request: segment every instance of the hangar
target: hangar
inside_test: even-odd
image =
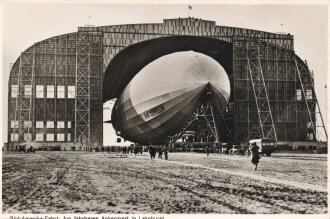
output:
[[[270,137],[280,141],[316,141],[317,129],[326,133],[315,92],[313,75],[306,62],[294,53],[294,37],[289,34],[280,34],[242,28],[219,26],[213,21],[189,17],[185,18],[165,19],[163,23],[149,24],[130,24],[95,27],[91,26],[79,27],[77,32],[51,37],[30,46],[18,57],[10,72],[8,98],[8,140],[12,145],[26,141],[32,141],[48,144],[57,143],[64,146],[79,142],[85,142],[97,146],[103,146],[103,103],[114,98],[118,98],[125,87],[138,72],[149,63],[165,55],[181,51],[195,51],[211,57],[223,66],[229,77],[232,92],[227,109],[217,118],[220,137],[219,141],[235,141],[239,142],[258,137]],[[320,122],[316,123],[316,117],[321,118]]]

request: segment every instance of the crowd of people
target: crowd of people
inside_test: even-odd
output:
[[[106,146],[103,150],[109,152],[107,153],[114,152],[126,154],[132,154],[134,153],[135,155],[140,154],[142,154],[144,150],[144,146],[133,145],[129,146]],[[102,149],[101,151],[103,151]]]
[[[168,147],[164,146],[151,145],[147,147],[143,146],[140,146],[134,145],[132,146],[114,146],[109,148],[108,151],[126,154],[132,154],[136,155],[139,154],[143,154],[143,151],[148,150],[151,159],[156,159],[156,155],[158,154],[158,159],[163,159],[163,154],[166,161],[167,159],[168,161]],[[259,147],[254,143],[250,149],[248,151],[248,156],[249,156],[251,152],[252,157],[251,161],[254,166],[255,164],[255,170],[257,170],[257,168],[260,158],[259,151]],[[209,156],[210,150],[209,146],[206,146],[205,151],[207,155],[208,156]]]
[[[165,146],[158,146],[152,145],[148,148],[151,158],[151,159],[155,159],[157,152],[158,154],[158,159],[162,159],[164,153],[165,160],[168,160],[168,148]]]
[[[163,154],[166,161],[167,159],[168,161],[168,154],[169,150],[167,146],[152,145],[148,146],[130,145],[132,146],[112,146],[102,147],[100,151],[115,152],[125,154],[134,154],[135,156],[138,154],[143,154],[144,151],[148,151],[150,155],[151,159],[155,159],[157,154],[158,154],[158,159],[163,159]],[[251,147],[247,150],[248,152],[248,157],[251,153],[252,157],[251,162],[255,167],[255,171],[257,168],[260,158],[259,152],[259,148],[255,143],[251,145]],[[17,152],[23,151],[26,152],[35,152],[35,151],[32,146],[30,147],[25,146],[27,145],[20,145],[15,147]],[[208,145],[205,148],[205,153],[206,153],[208,157],[211,150],[211,149]]]
[[[165,161],[166,160],[168,159],[168,151],[169,153],[168,147],[164,146],[151,145],[149,146],[141,146],[134,145],[130,146],[109,146],[104,149],[109,153],[111,152],[115,152],[125,154],[132,154],[136,155],[139,154],[143,154],[144,151],[148,151],[151,157],[151,159],[155,159],[157,154],[158,154],[158,159],[162,159],[164,154]]]

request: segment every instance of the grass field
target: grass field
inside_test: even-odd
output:
[[[314,214],[327,213],[327,155],[311,154],[274,154],[270,157],[262,157],[257,172],[250,162],[250,157],[244,156],[211,154],[207,158],[206,154],[186,153],[170,153],[168,161],[158,159],[150,160],[148,152],[141,155],[124,155],[112,153],[56,152],[39,152],[26,154],[22,153],[3,152],[2,180],[3,213],[220,213],[239,214],[262,213],[310,213]]]

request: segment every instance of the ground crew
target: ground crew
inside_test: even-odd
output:
[[[164,153],[165,159],[166,160],[168,160],[168,149],[165,145],[162,149]]]
[[[139,150],[138,146],[134,146],[133,151],[134,149],[134,155],[136,156],[139,151]]]
[[[257,170],[257,166],[259,162],[260,157],[259,154],[259,147],[255,144],[257,143],[253,143],[253,144],[251,148],[252,158],[251,162],[255,165],[255,170]]]
[[[155,159],[156,154],[156,150],[155,146],[151,145],[149,148],[149,152],[151,157],[151,159]]]
[[[158,158],[161,159],[162,159],[162,155],[163,153],[161,145],[159,148],[158,146]]]
[[[209,156],[209,146],[207,144],[206,149],[207,156]]]

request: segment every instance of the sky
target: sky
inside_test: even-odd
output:
[[[2,132],[2,141],[6,141],[7,131],[7,107],[8,83],[10,64],[14,62],[24,50],[34,43],[50,37],[77,31],[78,27],[90,24],[97,26],[140,23],[162,23],[163,19],[183,17],[188,17],[188,4],[178,4],[174,5],[166,4],[159,5],[143,4],[72,4],[70,0],[65,0],[60,4],[40,3],[28,4],[7,2],[2,5],[1,23],[2,31],[2,90]],[[310,69],[314,71],[316,93],[318,97],[324,119],[327,121],[326,111],[327,95],[326,87],[328,78],[327,70],[328,56],[328,18],[327,5],[224,5],[218,4],[214,5],[190,4],[193,8],[189,12],[192,17],[215,21],[217,25],[247,28],[271,32],[285,32],[294,35],[295,52],[303,59],[307,60]]]

